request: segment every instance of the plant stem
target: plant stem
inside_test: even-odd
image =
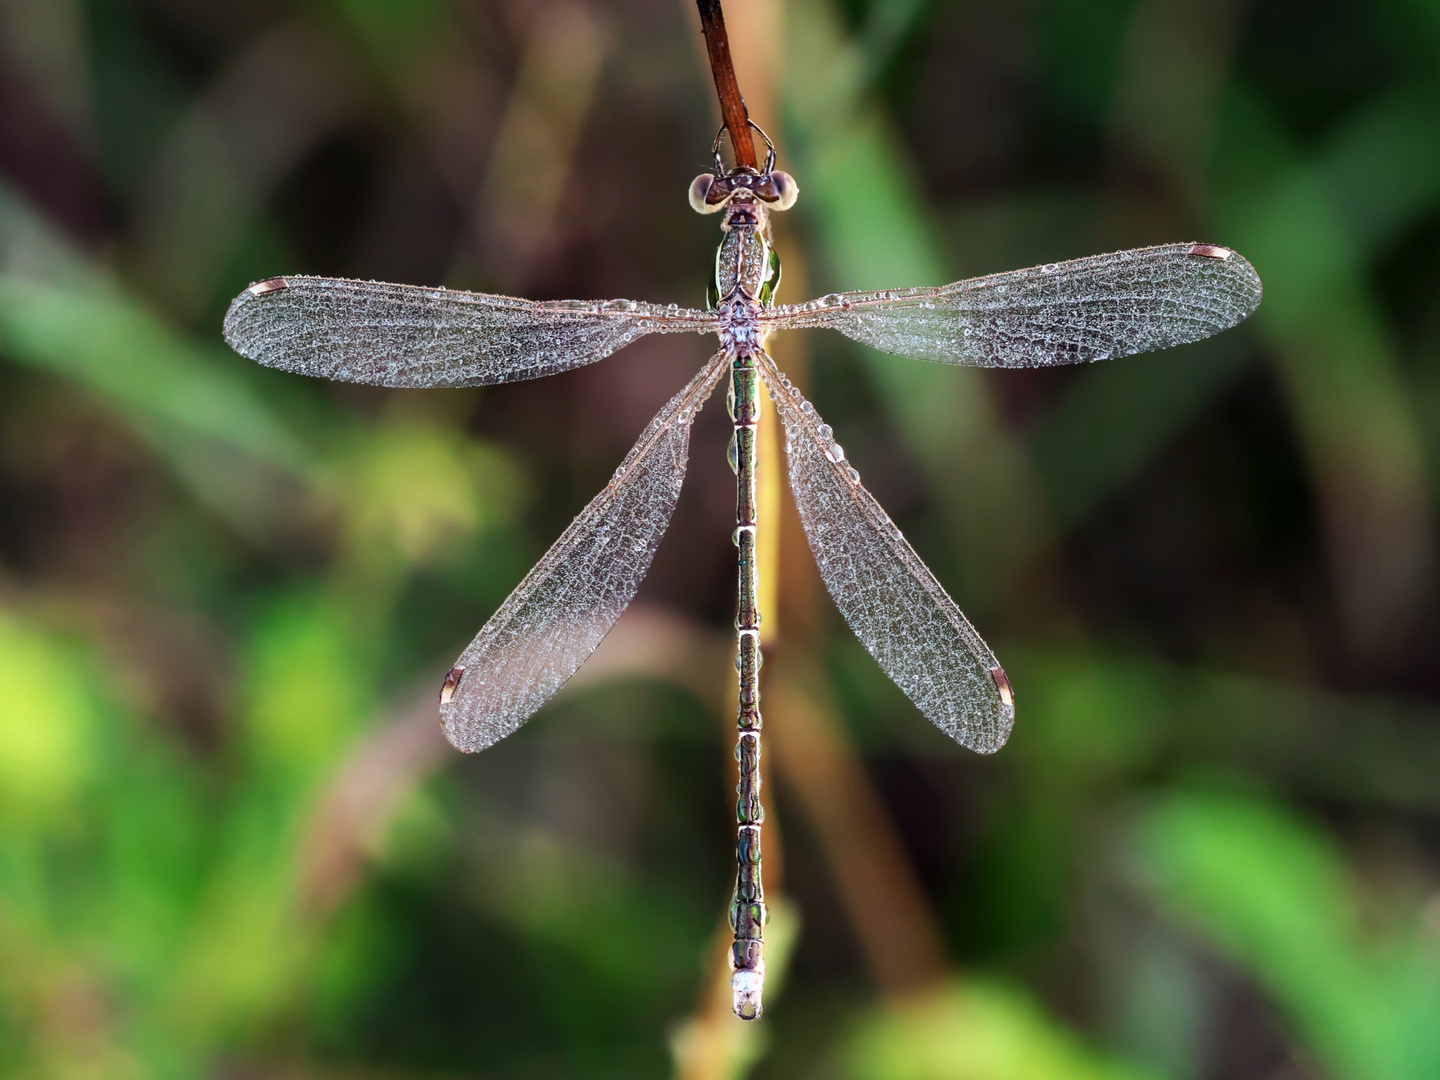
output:
[[[720,0],[696,0],[724,125],[729,132],[731,145],[737,165],[758,168],[758,161],[749,124],[748,112],[736,79]]]

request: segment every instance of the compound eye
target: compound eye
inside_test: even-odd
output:
[[[775,197],[772,203],[775,210],[789,210],[795,203],[798,196],[798,186],[792,177],[786,172],[775,170],[770,173],[769,179],[775,192]]]
[[[708,200],[716,186],[716,178],[714,174],[708,173],[702,173],[695,178],[690,186],[688,196],[690,206],[698,213],[705,214],[714,213],[721,209],[724,201],[712,203]]]

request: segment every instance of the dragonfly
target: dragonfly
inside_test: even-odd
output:
[[[751,1020],[763,1013],[765,898],[761,870],[760,612],[757,605],[756,437],[762,386],[774,401],[784,426],[790,487],[821,576],[844,619],[878,664],[928,719],[963,746],[988,755],[1005,744],[1015,720],[1014,692],[997,658],[866,487],[831,429],[764,348],[777,330],[826,327],[886,353],[943,364],[999,368],[1035,368],[1120,357],[1197,341],[1238,324],[1259,306],[1263,287],[1253,267],[1234,250],[1209,243],[1174,243],[1049,264],[932,287],[832,294],[790,306],[775,303],[782,267],[772,242],[771,213],[793,207],[799,190],[793,176],[775,168],[775,145],[752,121],[768,147],[763,167],[723,166],[717,132],[712,169],[692,181],[688,201],[698,213],[719,215],[721,235],[703,309],[630,301],[537,301],[476,292],[314,276],[279,276],[253,284],[234,300],[224,320],[224,339],[241,355],[271,367],[310,376],[390,387],[463,387],[500,384],[552,375],[591,364],[647,334],[715,333],[720,348],[658,413],[608,481],[496,611],[443,679],[439,710],[448,741],[464,752],[482,751],[516,730],[565,684],[601,642],[634,597],[671,519],[687,468],[692,422],[723,378],[733,430],[727,455],[737,477],[737,805],[736,884],[728,914],[735,937],[729,958],[734,1013]]]

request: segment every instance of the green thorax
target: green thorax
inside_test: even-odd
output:
[[[765,308],[771,307],[780,282],[781,270],[778,254],[762,235],[753,228],[735,227],[726,232],[717,250],[714,275],[707,289],[707,304],[712,309],[739,284],[745,293],[755,298]]]

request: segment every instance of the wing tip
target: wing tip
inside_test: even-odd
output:
[[[440,708],[440,716],[445,739],[455,749],[463,753],[478,753],[486,750],[506,734],[494,735],[487,732],[483,725],[468,722],[459,712],[459,703],[452,700],[444,703]]]
[[[931,716],[932,720],[958,743],[973,752],[987,756],[995,754],[1005,746],[1014,728],[1015,716],[1013,688],[1004,670],[998,664],[984,669],[995,692],[992,704],[999,706],[992,709],[980,708],[983,718],[977,717],[973,711],[967,716],[965,712],[942,721]]]
[[[253,283],[237,295],[228,309],[223,322],[222,332],[225,341],[235,352],[249,359],[259,359],[257,351],[249,346],[243,321],[245,309],[255,300],[268,294],[290,289],[296,280],[292,277],[278,276]]]
[[[1226,265],[1226,272],[1244,282],[1249,291],[1244,311],[1237,320],[1221,328],[1227,329],[1246,318],[1258,308],[1263,298],[1263,283],[1253,265],[1235,250],[1221,245],[1205,243],[1193,243],[1188,245],[1188,256],[1211,260]]]

